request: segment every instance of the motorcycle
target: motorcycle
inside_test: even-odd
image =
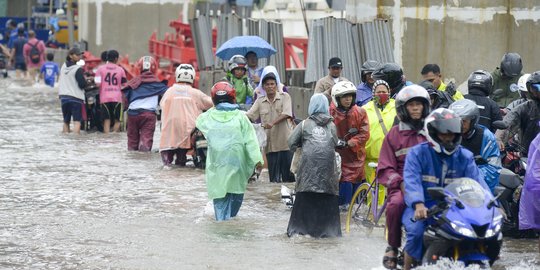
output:
[[[205,169],[206,163],[207,154],[208,146],[207,141],[202,132],[196,128],[191,132],[191,144],[194,152],[193,161],[194,164],[196,168]]]
[[[84,123],[84,130],[88,131],[95,128],[99,131],[103,131],[103,126],[102,126],[99,102],[99,88],[94,81],[93,76],[87,73],[85,74],[87,85],[84,90],[85,92],[85,103],[87,115],[87,119]]]
[[[5,54],[1,52],[0,53],[0,73],[3,78],[7,78],[8,74],[7,69],[7,58]]]
[[[524,148],[513,138],[505,144],[505,150],[501,152],[502,167],[499,179],[499,186],[502,191],[499,197],[499,202],[505,213],[502,229],[502,233],[506,236],[517,238],[532,238],[537,237],[537,233],[532,230],[519,230],[519,208],[521,192],[524,182],[524,177],[527,167],[527,158],[520,155]],[[497,129],[506,129],[507,127],[495,121]]]
[[[425,248],[422,260],[422,264],[434,264],[442,257],[462,262],[466,265],[476,264],[483,268],[489,268],[498,258],[502,244],[502,233],[501,233],[503,217],[497,206],[497,197],[493,197],[490,192],[483,189],[479,183],[469,178],[464,178],[450,184],[444,188],[440,187],[428,188],[428,193],[438,203],[428,210],[428,222],[423,238]]]

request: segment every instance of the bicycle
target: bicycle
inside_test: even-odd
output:
[[[387,202],[386,196],[381,207],[378,206],[379,196],[379,183],[375,172],[373,183],[364,182],[358,187],[353,195],[350,206],[349,204],[346,222],[346,232],[349,233],[351,221],[369,228],[378,227],[385,227],[385,225],[380,225],[378,224],[385,210]],[[376,169],[379,163],[371,162],[367,166]]]

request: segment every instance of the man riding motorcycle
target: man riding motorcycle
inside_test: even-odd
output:
[[[500,152],[498,148],[494,134],[487,129],[486,127],[479,124],[480,114],[478,106],[474,101],[466,99],[459,100],[450,105],[449,109],[454,111],[462,120],[462,140],[461,145],[473,153],[476,163],[481,171],[484,175],[484,179],[489,187],[492,193],[499,182],[499,177],[501,169],[501,165]]]
[[[404,172],[405,202],[407,206],[402,218],[407,234],[407,239],[404,249],[404,270],[410,269],[417,262],[421,260],[423,251],[423,235],[427,224],[426,220],[413,222],[413,218],[417,220],[427,218],[427,209],[436,203],[427,192],[427,188],[436,186],[443,187],[452,182],[459,181],[465,177],[471,178],[477,181],[486,190],[490,190],[474,161],[473,154],[468,150],[460,146],[462,138],[460,117],[451,110],[440,108],[432,112],[425,120],[424,129],[427,141],[413,147],[406,156]]]
[[[505,130],[498,130],[495,134],[501,150],[504,151],[504,142],[507,142],[510,137],[515,134],[518,134],[518,139],[522,147],[521,152],[523,156],[527,156],[528,148],[532,141],[540,131],[540,127],[532,123],[537,123],[540,119],[540,71],[533,72],[526,82],[526,86],[529,94],[529,99],[511,111],[503,118],[503,122],[509,127]]]

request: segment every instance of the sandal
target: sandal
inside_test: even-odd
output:
[[[388,246],[385,251],[385,254],[383,258],[383,266],[387,269],[397,269],[398,259],[398,249],[390,246]],[[392,256],[386,255],[390,252],[392,252],[395,254]]]

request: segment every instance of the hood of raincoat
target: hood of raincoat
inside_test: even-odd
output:
[[[244,114],[245,113],[239,110],[220,110],[215,108],[211,108],[213,109],[208,110],[209,115],[213,120],[224,123],[224,122],[228,122],[235,118],[240,114]]]
[[[318,126],[326,126],[329,122],[333,121],[333,118],[329,115],[322,113],[318,113],[310,116],[309,119],[313,120]]]
[[[308,113],[310,116],[314,114],[321,113],[328,115],[329,115],[329,107],[328,100],[325,95],[318,93],[320,94],[315,94],[310,98],[310,102],[308,108]]]
[[[283,88],[284,86],[281,82],[279,74],[277,70],[274,66],[266,66],[262,71],[259,83],[256,88],[257,90],[257,95],[260,96],[266,96],[266,93],[264,89],[262,84],[263,80],[268,73],[273,73],[276,79],[276,83],[278,88],[278,91],[283,92]]]

